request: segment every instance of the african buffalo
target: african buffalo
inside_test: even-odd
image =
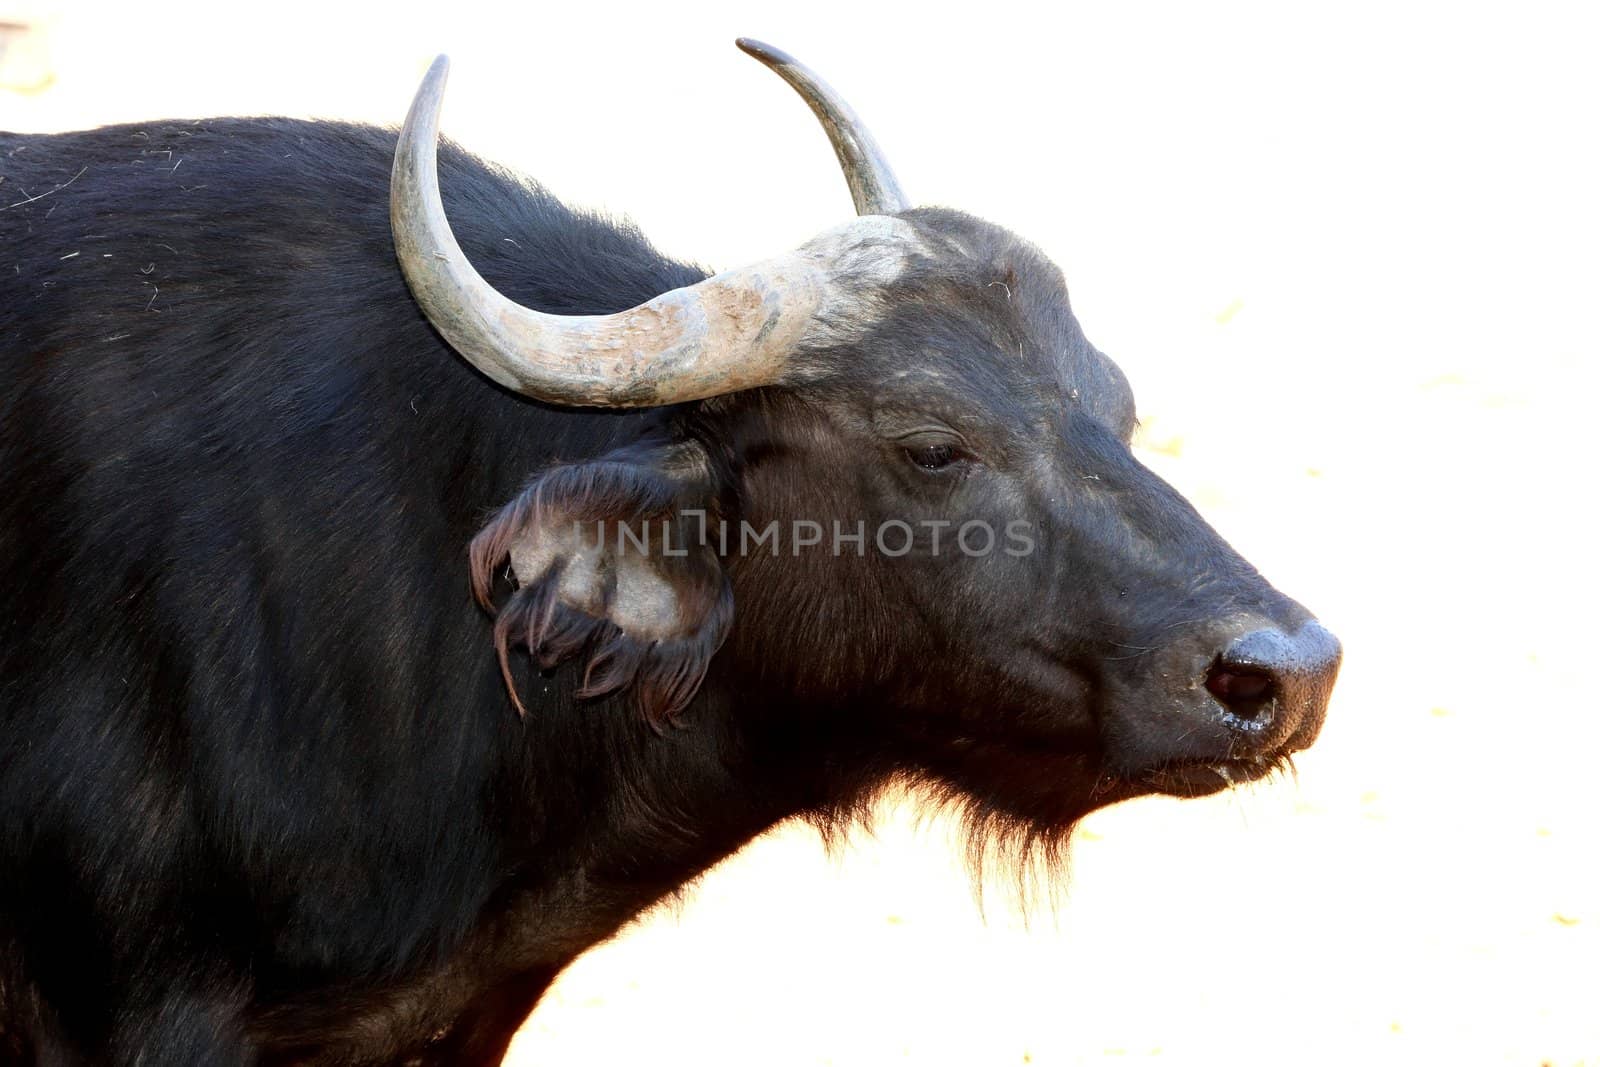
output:
[[[446,64],[432,66],[401,132],[280,118],[151,123],[48,136],[0,134],[0,1059],[43,1064],[493,1063],[554,975],[585,950],[780,819],[845,822],[890,781],[958,801],[980,839],[1056,849],[1089,810],[1149,791],[1198,796],[1265,773],[1316,737],[1341,653],[1334,637],[1270,585],[1129,451],[1135,403],[1121,371],[1083,337],[1059,269],[1018,236],[954,210],[911,207],[871,137],[829,86],[776,48],[740,43],[797,89],[822,121],[843,166],[859,217],[778,258],[713,276],[659,254],[635,231],[586,214],[436,138]]]

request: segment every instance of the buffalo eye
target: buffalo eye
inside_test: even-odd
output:
[[[904,450],[907,457],[915,466],[927,471],[938,471],[949,467],[963,458],[963,454],[957,446],[946,442],[910,446]]]

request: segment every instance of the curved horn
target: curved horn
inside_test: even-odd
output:
[[[773,70],[801,95],[818,119],[833,146],[847,181],[858,215],[891,215],[905,210],[910,206],[893,172],[871,134],[836,91],[807,67],[782,50],[749,38],[739,38],[736,42],[739,48]]]
[[[552,403],[619,407],[648,406],[694,400],[781,381],[797,342],[830,293],[827,251],[839,245],[814,242],[799,251],[668,292],[635,308],[612,315],[562,316],[542,313],[513,303],[488,284],[468,262],[446,220],[437,180],[435,140],[449,60],[441,55],[425,75],[400,133],[391,178],[391,224],[399,264],[420,308],[452,347],[491,379],[517,392]]]

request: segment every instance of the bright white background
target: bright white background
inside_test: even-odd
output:
[[[0,92],[0,127],[44,130],[165,116],[278,112],[396,123],[434,52],[455,57],[444,128],[469,147],[539,177],[565,197],[632,215],[665,249],[720,268],[771,254],[845,218],[850,204],[825,140],[793,93],[730,44],[741,33],[778,43],[821,70],[870,122],[915,200],[959,206],[1029,235],[1065,266],[1084,326],[1132,377],[1147,425],[1141,451],[1284,589],[1314,607],[1346,641],[1347,667],[1323,742],[1301,761],[1300,781],[1201,802],[1140,801],[1090,819],[1060,904],[1024,920],[998,889],[981,916],[940,821],[913,830],[914,802],[887,804],[883,829],[828,859],[810,830],[785,827],[713,873],[689,898],[579,962],[530,1022],[512,1062],[704,1064],[990,1064],[1158,1061],[1179,1064],[1600,1064],[1600,822],[1596,797],[1594,447],[1600,231],[1595,10],[1590,5],[1354,4],[568,4],[28,3],[48,28],[53,82],[31,92]]]

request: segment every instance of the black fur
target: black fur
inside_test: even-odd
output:
[[[386,211],[393,133],[321,122],[229,120],[122,127],[48,137],[0,135],[0,1061],[11,1063],[492,1063],[549,981],[575,956],[779,819],[799,814],[838,827],[888,780],[916,780],[967,810],[978,843],[1017,842],[1055,855],[1077,816],[1142,790],[1140,768],[1231,749],[1218,737],[1168,738],[1129,710],[1162,685],[1126,648],[1151,647],[1239,603],[1279,618],[1300,617],[1127,452],[1133,404],[1118,371],[1081,338],[1056,270],[1016,238],[951,211],[910,212],[930,251],[838,351],[808,353],[826,380],[670,409],[623,413],[550,409],[499,390],[452,354],[415,308],[395,263]],[[707,620],[677,648],[639,644],[611,624],[557,608],[548,588],[505,581],[506,553],[541,489],[612,519],[672,518],[687,501],[650,457],[683,442],[702,449],[709,474],[698,504],[728,521],[990,515],[1034,521],[1041,551],[1026,559],[826,554],[698,558],[673,579]],[[445,203],[466,252],[488,280],[518,302],[557,313],[615,312],[705,275],[655,252],[633,229],[567,209],[536,189],[448,147],[440,157]],[[927,415],[962,433],[973,450],[946,477],[915,469],[896,435]],[[518,716],[495,657],[496,623],[473,598],[469,570],[485,604],[502,606],[499,645],[528,644],[543,660],[506,655]]]

